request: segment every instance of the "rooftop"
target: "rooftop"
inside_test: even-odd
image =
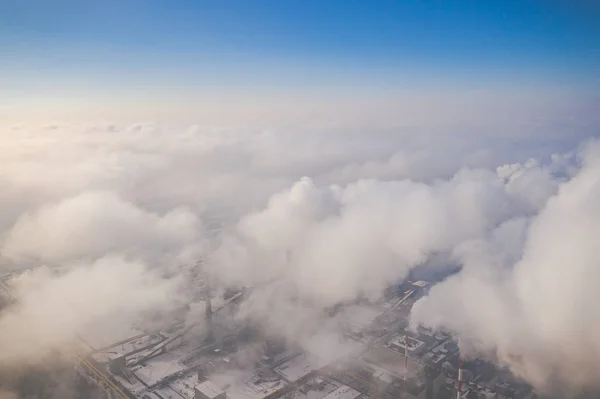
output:
[[[205,395],[206,397],[211,398],[215,398],[219,396],[220,395],[224,394],[224,391],[223,391],[213,383],[212,382],[207,380],[195,386],[195,389]]]
[[[323,398],[324,399],[353,399],[361,395],[362,394],[358,391],[348,386],[344,386],[346,385],[340,387]]]

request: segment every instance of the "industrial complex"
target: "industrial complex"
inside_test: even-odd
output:
[[[108,398],[153,399],[281,399],[452,398],[535,398],[531,388],[508,373],[480,360],[462,361],[457,344],[449,333],[424,329],[413,330],[409,329],[409,316],[414,302],[427,293],[429,285],[424,281],[408,281],[389,289],[380,301],[368,305],[375,312],[362,324],[345,324],[340,327],[340,338],[349,350],[336,360],[327,361],[295,344],[234,317],[237,310],[254,292],[250,287],[226,291],[214,296],[205,281],[197,303],[203,306],[203,319],[192,322],[182,317],[159,331],[135,331],[117,342],[101,346],[85,337],[80,337],[80,349],[77,354],[78,368],[84,376],[102,387]],[[0,289],[10,296],[10,275],[4,275],[0,282]]]

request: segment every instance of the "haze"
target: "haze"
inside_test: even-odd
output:
[[[247,321],[330,362],[354,350],[340,338],[339,324],[364,317],[390,288],[416,275],[440,275],[409,313],[412,330],[424,327],[452,334],[465,360],[483,359],[506,369],[539,392],[568,397],[599,390],[600,356],[600,290],[600,112],[600,10],[591,2],[477,1],[435,2],[255,2],[106,2],[94,5],[68,1],[31,1],[0,4],[0,123],[0,270],[8,279],[10,297],[0,313],[0,370],[14,380],[24,368],[44,364],[58,352],[70,354],[81,335],[109,343],[137,328],[149,330],[148,313],[168,319],[184,307],[186,324],[205,331],[204,310],[195,306],[201,287],[193,279],[201,272],[216,293],[232,287],[253,287],[252,295],[235,309],[233,319]],[[326,316],[331,309],[342,305],[341,312]],[[0,397],[12,397],[13,384]]]

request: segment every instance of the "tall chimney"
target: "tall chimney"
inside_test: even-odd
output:
[[[207,335],[206,340],[211,342],[214,338],[213,326],[212,317],[213,315],[211,301],[211,292],[210,283],[208,278],[205,283],[205,319],[206,323]]]
[[[461,394],[463,374],[463,361],[459,354],[458,371],[457,391],[457,399],[461,399]]]
[[[405,339],[404,362],[404,382],[405,388],[406,390],[406,385],[408,370],[408,335],[405,330]]]

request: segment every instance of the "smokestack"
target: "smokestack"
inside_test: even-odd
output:
[[[461,399],[462,380],[463,378],[462,373],[463,375],[463,361],[459,354],[458,371],[457,391],[457,399]]]
[[[405,337],[404,364],[404,386],[405,392],[407,388],[407,384],[408,364],[408,335],[406,331],[405,332]]]
[[[213,315],[211,301],[211,292],[210,283],[207,278],[205,285],[205,319],[206,323],[207,335],[206,340],[211,342],[214,338],[213,326],[212,317]]]

